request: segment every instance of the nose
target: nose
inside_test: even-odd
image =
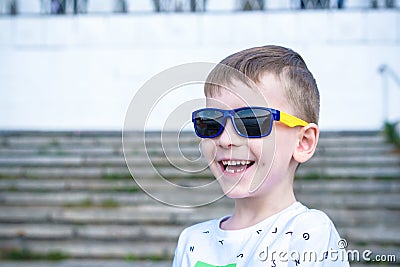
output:
[[[225,148],[230,148],[234,146],[240,146],[243,142],[244,137],[239,136],[234,127],[231,118],[227,118],[227,119],[223,132],[217,138],[217,142],[218,146]]]

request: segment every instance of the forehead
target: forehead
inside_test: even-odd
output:
[[[250,86],[243,83],[238,80],[233,80],[228,86],[220,86],[219,90],[215,90],[212,95],[207,96],[206,101],[207,106],[228,109],[232,109],[245,106],[258,106],[280,108],[286,101],[285,93],[279,78],[272,74],[266,74],[261,77],[259,82]]]

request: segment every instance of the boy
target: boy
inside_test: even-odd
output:
[[[345,251],[338,246],[339,236],[332,222],[323,212],[309,209],[295,200],[293,189],[293,181],[298,165],[310,159],[315,151],[319,135],[319,130],[317,125],[319,112],[319,93],[315,80],[300,55],[289,49],[277,46],[265,46],[248,49],[234,54],[221,61],[209,75],[205,86],[206,104],[207,108],[193,112],[193,118],[196,134],[203,139],[202,150],[214,175],[217,179],[226,195],[235,200],[235,207],[232,215],[191,226],[181,233],[175,253],[173,266],[189,266],[194,267],[213,266],[348,266]]]

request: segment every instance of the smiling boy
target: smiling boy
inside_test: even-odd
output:
[[[297,201],[293,190],[293,181],[298,165],[310,159],[315,151],[319,135],[318,123],[319,105],[319,93],[315,80],[300,55],[289,49],[277,46],[266,46],[248,49],[234,54],[221,61],[210,74],[205,85],[206,108],[193,112],[193,121],[197,135],[203,139],[202,151],[209,163],[209,167],[227,196],[235,201],[235,207],[232,215],[194,225],[181,232],[172,266],[348,266],[344,250],[339,249],[337,245],[340,238],[332,222],[323,212],[309,209]]]

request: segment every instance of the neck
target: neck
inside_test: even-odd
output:
[[[274,192],[264,192],[259,196],[257,196],[239,199],[235,199],[235,209],[232,216],[221,224],[221,228],[225,230],[236,230],[246,228],[254,225],[279,212],[290,206],[296,201],[293,190],[293,187],[285,185],[280,187],[281,190],[274,190]]]

